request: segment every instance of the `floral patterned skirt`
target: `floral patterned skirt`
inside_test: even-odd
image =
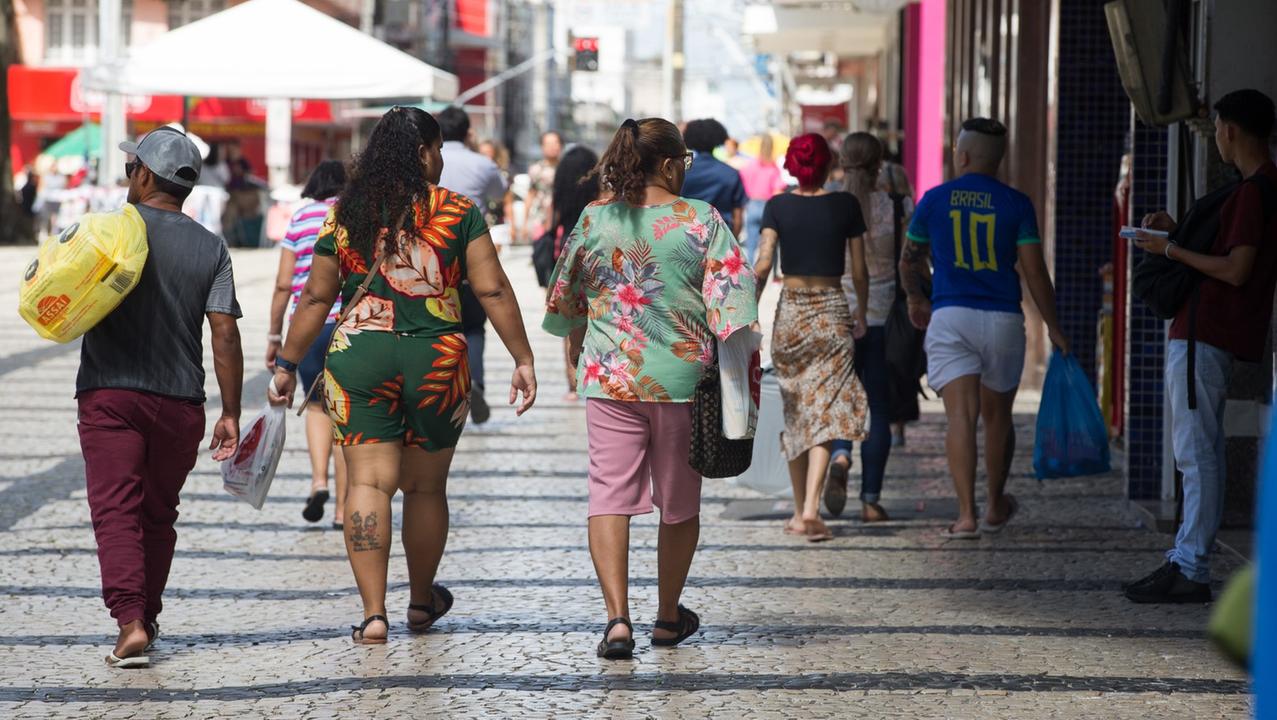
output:
[[[788,460],[794,460],[810,448],[834,440],[859,440],[864,439],[868,406],[866,394],[854,371],[854,338],[852,332],[852,318],[845,295],[840,288],[783,288],[776,316],[772,339],[771,356],[781,390],[785,430],[781,437],[782,450]]]

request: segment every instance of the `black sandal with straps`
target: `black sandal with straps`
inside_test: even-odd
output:
[[[352,631],[351,638],[354,643],[365,645],[386,644],[387,638],[369,638],[365,637],[365,632],[368,625],[374,622],[381,622],[385,624],[388,632],[390,626],[388,620],[384,615],[376,614],[366,618],[361,625],[356,626],[352,626]]]
[[[598,657],[611,660],[632,659],[635,646],[633,635],[633,627],[629,619],[624,617],[616,617],[609,621],[604,631],[604,636],[597,649]],[[616,625],[624,625],[630,630],[630,636],[623,640],[608,640],[610,632]]]
[[[419,623],[415,623],[409,620],[406,628],[411,632],[417,633],[424,632],[431,628],[435,622],[448,613],[454,604],[453,594],[444,586],[435,582],[432,586],[432,595],[430,605],[416,604],[410,604],[407,610],[422,612],[428,614],[428,620]],[[435,610],[435,596],[442,600],[443,606],[441,610]]]
[[[678,607],[679,621],[663,621],[659,620],[653,623],[653,628],[678,633],[675,638],[652,638],[651,642],[652,646],[665,647],[676,646],[698,631],[700,627],[700,620],[698,615],[680,604]]]
[[[143,652],[148,652],[153,649],[155,643],[158,639],[160,634],[160,627],[158,621],[154,620],[144,621],[144,623],[148,637],[148,643]]]

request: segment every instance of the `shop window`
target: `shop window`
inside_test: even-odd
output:
[[[196,21],[226,8],[226,0],[168,0],[168,25],[170,30]]]
[[[96,0],[46,0],[46,62],[65,64],[83,64],[96,60],[97,40],[97,9]]]
[[[78,65],[92,63],[97,59],[98,41],[98,6],[96,0],[46,0],[45,37],[45,61],[51,64]],[[131,41],[131,29],[133,13],[133,0],[121,0],[120,49],[126,49]]]

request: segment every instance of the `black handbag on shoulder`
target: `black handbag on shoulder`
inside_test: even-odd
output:
[[[692,402],[692,428],[690,442],[689,465],[706,478],[729,478],[741,475],[751,466],[754,442],[753,438],[735,440],[724,438],[722,431],[722,397],[718,364],[716,359],[713,364],[707,366],[696,386]]]
[[[539,286],[543,288],[547,287],[556,263],[555,251],[556,237],[556,229],[551,229],[546,232],[533,243],[532,254],[532,261]]]
[[[893,204],[893,218],[895,273],[895,295],[885,323],[886,356],[888,360],[889,419],[891,423],[914,422],[920,418],[919,396],[926,397],[921,381],[926,371],[927,362],[924,348],[925,332],[914,327],[908,315],[907,298],[901,282],[899,265],[904,237],[904,195],[893,191],[889,193]],[[929,275],[918,280],[924,295],[931,299],[931,280]]]

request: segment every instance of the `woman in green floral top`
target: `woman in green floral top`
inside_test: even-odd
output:
[[[295,363],[314,340],[339,292],[351,314],[334,330],[324,374],[324,400],[349,467],[345,530],[348,554],[364,606],[364,621],[351,636],[360,644],[384,644],[388,631],[385,598],[391,529],[391,497],[401,489],[404,494],[403,541],[411,585],[406,624],[411,631],[425,631],[452,607],[452,595],[434,580],[448,533],[447,473],[468,412],[470,385],[466,338],[462,332],[459,287],[467,279],[516,362],[509,402],[523,394],[519,415],[533,405],[536,387],[532,356],[519,309],[478,208],[465,197],[437,185],[443,166],[440,129],[434,118],[419,109],[396,107],[380,119],[355,167],[351,181],[321,229],[310,274],[283,347],[277,355],[272,403],[291,402],[296,385]],[[362,300],[352,304],[353,295],[371,271],[375,274]],[[402,230],[392,239],[390,230],[402,216]],[[388,252],[379,267],[376,260],[383,249]]]
[[[678,603],[699,536],[700,476],[688,466],[692,395],[705,366],[715,358],[716,342],[750,326],[758,318],[753,274],[736,239],[712,205],[678,196],[690,158],[677,127],[662,119],[626,120],[596,169],[613,200],[589,205],[570,236],[551,279],[544,328],[553,334],[570,337],[579,393],[586,397],[589,457],[589,543],[610,619],[597,653],[608,659],[632,657],[634,643],[629,619],[627,561],[630,517],[662,509],[658,548],[659,603],[652,644],[674,646],[697,631],[700,618]]]

